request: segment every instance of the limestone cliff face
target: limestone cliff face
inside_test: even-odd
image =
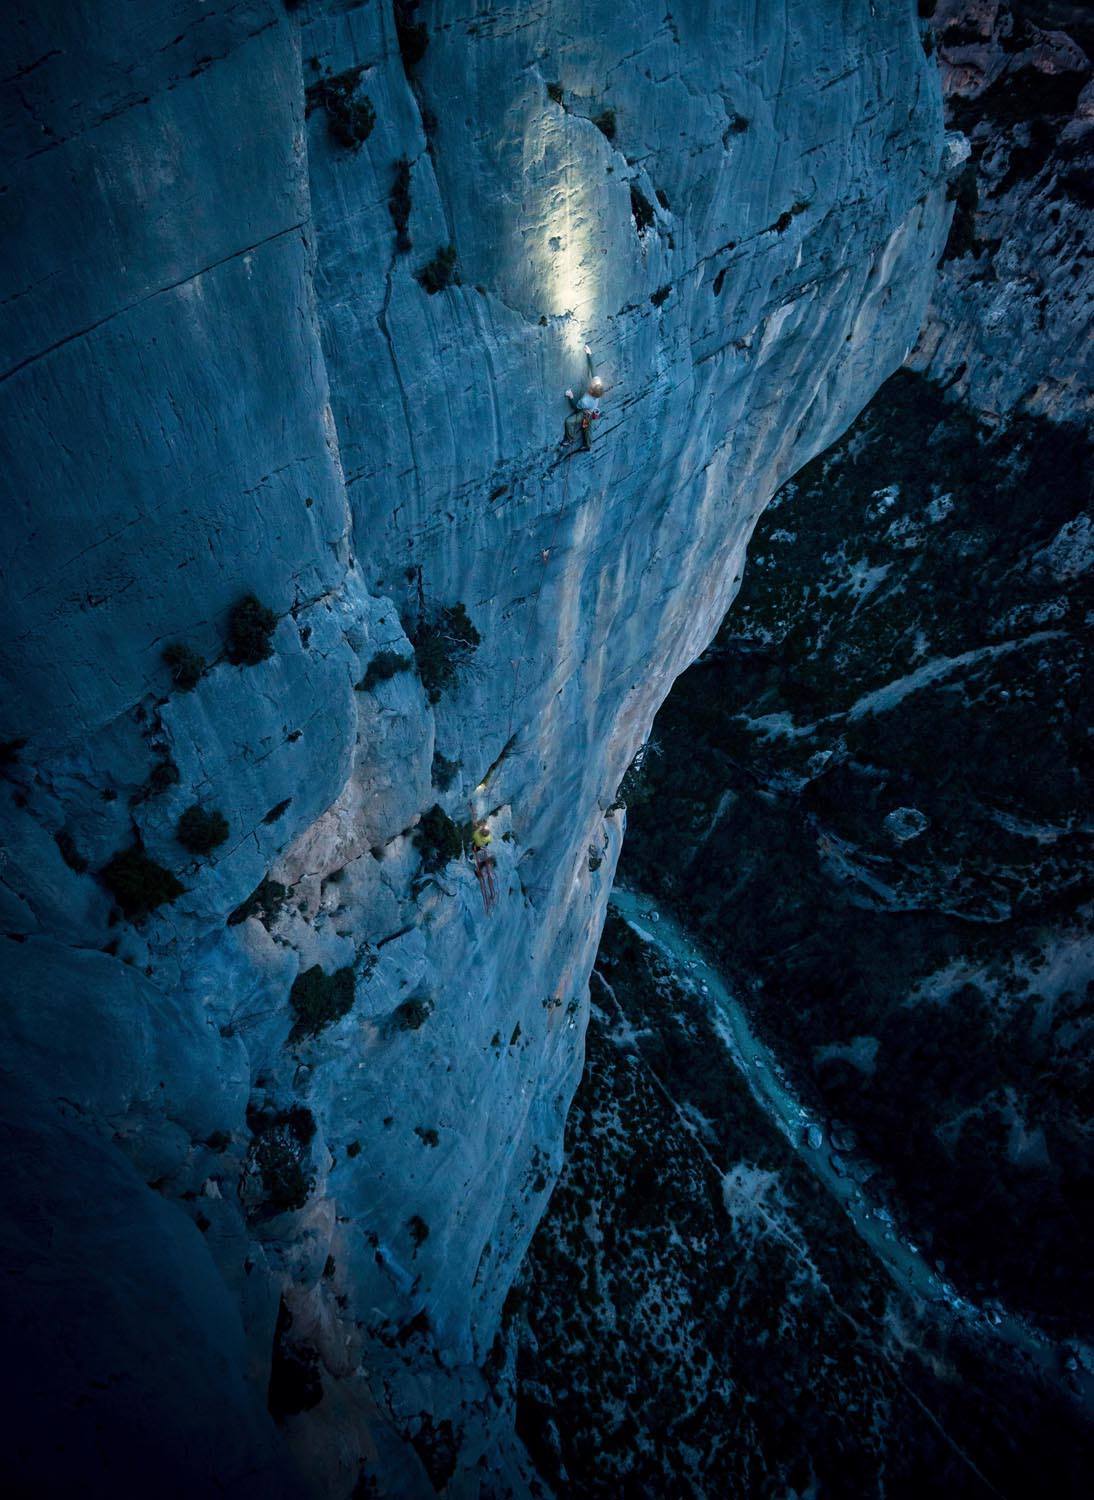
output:
[[[4,88],[4,599],[4,1063],[10,1127],[54,1165],[19,1176],[15,1223],[58,1222],[82,1251],[62,1275],[44,1239],[18,1228],[22,1341],[41,1376],[33,1409],[58,1426],[86,1407],[117,1439],[121,1477],[229,1475],[236,1489],[291,1487],[265,1394],[315,1492],[348,1494],[364,1465],[397,1492],[524,1482],[480,1375],[503,1300],[550,1190],[581,1060],[589,973],[623,830],[614,792],[674,677],[709,640],[735,592],[752,524],[777,486],[840,433],[913,343],[950,217],[938,85],[909,0],[811,4],[477,3],[369,3],[109,6],[18,6]],[[429,871],[414,825],[435,802],[456,819],[489,818],[500,896],[490,916],[463,858]],[[431,695],[415,670],[367,671],[381,651],[404,658],[455,605],[464,605],[480,643]],[[96,873],[135,842],[186,889],[141,920],[120,918]],[[312,966],[354,972],[353,1008],[311,1037],[293,1031],[292,982]],[[587,340],[609,385],[591,454],[562,458],[563,388],[581,382]],[[228,612],[248,592],[277,614],[271,656],[247,666],[226,649]],[[102,1371],[137,1389],[156,1452],[126,1454]],[[59,1380],[42,1326],[67,1321],[79,1295],[113,1309],[73,1328],[73,1378]],[[225,814],[229,837],[199,858],[177,842],[178,817],[195,802]],[[161,1351],[195,1343],[192,1429],[174,1421],[175,1387]],[[210,663],[192,692],[175,685],[160,653],[181,640]],[[153,1263],[162,1304],[127,1323],[117,1277],[144,1285]],[[79,1223],[81,1192],[112,1222],[125,1258]],[[456,277],[440,274],[419,274],[452,244]]]
[[[1008,0],[941,0],[933,19],[947,118],[968,136],[971,156],[956,192],[957,214],[922,333],[910,363],[989,416],[1000,420],[1015,410],[1081,424],[1089,419],[1094,362],[1089,335],[1094,299],[1094,275],[1085,249],[1094,180],[1094,86],[1090,61],[1094,27],[1082,6],[1043,0],[1017,5]]]

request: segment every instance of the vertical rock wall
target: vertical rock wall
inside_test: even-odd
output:
[[[446,1483],[475,1494],[487,1464],[523,1482],[479,1375],[507,1288],[549,1193],[582,1054],[588,979],[623,829],[614,793],[675,675],[705,646],[734,594],[753,521],[778,485],[841,431],[912,345],[949,221],[938,89],[909,0],[809,4],[620,3],[402,6],[403,49],[388,2],[210,7],[186,0],[123,11],[86,3],[17,8],[3,93],[5,310],[0,391],[5,448],[4,835],[2,886],[9,999],[1,1021],[9,1119],[63,1156],[68,1132],[88,1142],[70,1168],[143,1254],[173,1224],[160,1306],[117,1340],[92,1318],[79,1329],[79,1379],[43,1372],[32,1410],[54,1428],[86,1397],[109,1429],[117,1411],[94,1381],[110,1344],[150,1404],[160,1464],[197,1478],[220,1463],[173,1429],[161,1348],[195,1325],[215,1345],[202,1391],[248,1455],[281,1468],[265,1392],[314,1491],[348,1494],[363,1464],[403,1494]],[[488,917],[467,862],[424,872],[414,826],[431,804],[489,819],[501,899]],[[412,669],[365,680],[378,652],[413,655],[407,633],[463,603],[481,642],[434,702]],[[143,921],[120,920],[95,873],[135,840],[186,889]],[[353,1009],[312,1038],[293,1037],[292,981],[311,966],[354,971]],[[587,339],[609,385],[591,454],[562,458],[563,387],[580,383]],[[225,654],[227,612],[248,591],[278,615],[271,656],[254,666]],[[186,853],[174,830],[193,802],[224,813],[230,836],[207,857]],[[118,1257],[74,1223],[88,1288],[115,1288]],[[210,664],[192,693],[175,688],[160,652],[181,639]],[[408,164],[410,250],[399,253],[391,204],[399,159]],[[30,1277],[38,1327],[56,1320],[67,1282]],[[451,243],[458,282],[431,295],[415,276]],[[183,1293],[197,1283],[227,1289],[226,1312],[195,1313]],[[66,1457],[28,1443],[26,1474],[65,1473]],[[33,1236],[23,1264],[49,1270],[54,1252]],[[360,143],[334,134],[348,100]],[[293,1163],[307,1192],[284,1192]]]
[[[1015,411],[1081,424],[1089,420],[1094,364],[1090,336],[1094,281],[1087,247],[1094,180],[1094,25],[1084,7],[1045,0],[1013,5],[1009,0],[941,0],[933,19],[947,119],[969,139],[970,158],[955,188],[957,211],[922,333],[910,363],[997,422]]]

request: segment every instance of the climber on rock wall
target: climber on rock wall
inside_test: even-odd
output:
[[[573,390],[568,388],[565,393],[572,409],[565,421],[564,445],[572,445],[579,432],[584,449],[591,448],[591,423],[600,417],[600,398],[604,391],[604,383],[596,373],[590,346],[586,343],[585,350],[587,365],[587,389],[581,398],[575,398]]]
[[[485,820],[477,819],[473,822],[471,839],[475,871],[482,893],[485,912],[489,914],[496,903],[498,894],[494,871],[496,867],[496,862],[493,856],[487,852],[492,839],[492,834]]]

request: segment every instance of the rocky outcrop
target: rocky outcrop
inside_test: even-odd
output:
[[[111,1297],[120,1261],[59,1196],[47,1212],[83,1249],[62,1264],[41,1236],[25,1241],[25,1324],[62,1322],[75,1265],[112,1311],[82,1325],[77,1377],[58,1374],[44,1349],[20,1471],[39,1485],[66,1480],[71,1459],[46,1440],[100,1379],[108,1343],[139,1386],[186,1328],[210,1341],[204,1394],[236,1433],[235,1493],[280,1465],[266,1397],[312,1490],[344,1495],[366,1471],[400,1494],[525,1483],[478,1368],[557,1169],[565,1114],[581,1068],[588,980],[623,828],[615,791],[675,675],[707,644],[734,593],[752,526],[773,490],[838,434],[911,347],[949,222],[937,81],[906,3],[767,7],[569,5],[243,4],[217,10],[186,0],[125,13],[86,3],[18,8],[4,93],[6,310],[0,396],[6,435],[3,898],[9,999],[1,1023],[10,1128],[33,1131],[73,1172],[141,1264],[164,1263],[158,1316]],[[581,380],[587,339],[609,386],[590,455],[561,455],[562,389]],[[474,816],[490,826],[500,900],[486,912],[457,826]],[[179,1485],[220,1468],[177,1431]],[[125,1442],[117,1407],[95,1395],[103,1442]],[[206,842],[182,825],[197,805]]]
[[[1088,421],[1094,372],[1089,334],[1094,303],[1094,277],[1087,247],[1094,178],[1094,88],[1090,58],[1094,32],[1084,8],[1064,3],[1009,4],[1006,0],[940,0],[933,22],[948,121],[969,138],[971,157],[955,189],[957,210],[928,315],[911,363],[996,421],[1014,410],[1070,422]]]

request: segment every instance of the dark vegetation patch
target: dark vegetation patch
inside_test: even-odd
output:
[[[374,108],[367,94],[357,92],[364,67],[359,64],[335,75],[327,75],[309,85],[306,91],[306,115],[319,107],[325,111],[330,135],[339,144],[353,151],[358,150],[373,130],[376,118]]]
[[[787,231],[795,218],[805,212],[809,205],[803,201],[798,201],[793,204],[791,208],[781,214],[772,227],[777,233],[781,234]]]
[[[415,274],[415,278],[423,289],[432,296],[446,289],[451,285],[460,285],[457,268],[457,253],[454,244],[439,247],[434,257],[419,269]]]
[[[271,825],[279,821],[288,809],[293,799],[289,797],[271,807],[264,816],[262,821],[266,825]]]
[[[164,756],[154,761],[144,782],[129,796],[129,805],[133,807],[141,805],[165,792],[180,781],[180,774],[176,763],[168,756]]]
[[[608,107],[592,119],[593,123],[609,141],[614,141],[617,133],[617,120],[614,108]]]
[[[185,810],[178,820],[176,838],[187,850],[198,855],[206,855],[228,840],[230,829],[227,820],[219,810],[203,808],[200,804],[194,804]]]
[[[434,804],[421,818],[413,833],[413,841],[420,854],[422,869],[427,872],[435,872],[441,869],[451,860],[460,858],[464,851],[464,839],[460,828],[439,804]]]
[[[439,1494],[445,1492],[458,1463],[461,1441],[449,1418],[437,1421],[429,1411],[423,1411],[411,1439],[414,1448],[425,1467],[434,1491]]]
[[[649,201],[638,187],[632,183],[630,189],[631,210],[639,235],[644,235],[655,222],[655,212]]]
[[[461,760],[448,758],[438,751],[434,751],[431,770],[431,779],[433,784],[443,791],[448,791],[454,782],[462,764]]]
[[[1044,1389],[991,1368],[959,1328],[923,1323],[905,1303],[814,1175],[760,1110],[727,1054],[700,995],[676,982],[653,952],[610,916],[597,962],[608,984],[594,980],[585,1072],[567,1120],[563,1170],[504,1314],[511,1356],[502,1344],[486,1367],[503,1394],[514,1381],[519,1433],[547,1485],[571,1497],[702,1495],[913,1495],[981,1496],[985,1486],[939,1430],[939,1424],[1002,1493],[1036,1493],[1042,1464],[1052,1464],[1055,1494],[1073,1494],[1083,1468],[1076,1417],[1053,1405]],[[901,1322],[901,1342],[891,1340],[889,1313]]]
[[[425,1220],[419,1214],[414,1214],[407,1220],[407,1228],[412,1241],[416,1248],[420,1247],[429,1236],[430,1230]]]
[[[1081,931],[1092,856],[1083,820],[1091,780],[1085,577],[1057,575],[1045,549],[1086,507],[1091,445],[1085,433],[1024,418],[990,430],[917,376],[892,378],[847,437],[783,489],[756,529],[741,594],[709,654],[679,680],[653,731],[663,753],[645,760],[630,810],[621,877],[680,907],[686,925],[701,934],[748,1001],[753,1021],[790,1068],[798,1090],[821,1115],[850,1123],[879,1172],[878,1184],[917,1240],[974,1302],[995,1295],[1064,1335],[1094,1302],[1091,1265],[1077,1250],[1094,1163],[1085,1129],[1091,1074],[1078,1040],[1090,1000],[1081,983],[1044,1007],[1038,978],[1056,950]],[[925,663],[972,652],[981,655],[883,709],[848,716],[856,701]],[[903,806],[924,814],[927,831],[904,846],[889,837],[885,818]],[[872,1073],[824,1051],[859,1036],[877,1043]],[[1041,1163],[1011,1155],[1013,1109],[1044,1146]],[[934,1000],[907,1003],[920,983],[949,972]],[[806,732],[790,736],[764,727],[771,714]],[[1022,829],[1053,829],[1048,843]]]
[[[362,678],[355,686],[357,691],[370,692],[381,682],[390,680],[398,674],[413,669],[415,659],[389,650],[382,650],[372,658]]]
[[[206,668],[206,663],[203,657],[181,642],[174,642],[165,647],[162,653],[162,659],[170,669],[173,685],[180,691],[187,692],[192,691],[200,680]]]
[[[251,894],[227,918],[226,925],[233,926],[238,925],[252,916],[257,917],[266,926],[276,918],[288,893],[286,887],[279,882],[272,880],[267,876]]]
[[[650,303],[656,307],[662,306],[670,294],[672,289],[671,284],[665,284],[654,292],[650,294]]]
[[[417,1031],[424,1025],[433,1011],[434,1005],[431,997],[424,992],[410,997],[399,1005],[392,1014],[392,1022],[394,1029],[404,1031]]]
[[[315,1176],[310,1163],[310,1146],[316,1132],[315,1118],[305,1106],[295,1105],[283,1110],[248,1108],[247,1120],[252,1136],[240,1189],[251,1219],[261,1220],[302,1208],[314,1188]]]
[[[416,625],[408,632],[414,651],[420,678],[431,703],[438,702],[443,691],[454,685],[461,669],[469,663],[472,654],[481,642],[481,636],[471,621],[463,602],[442,608],[431,615],[423,614]]]
[[[228,660],[235,665],[256,665],[269,658],[273,653],[272,637],[277,624],[277,616],[250,593],[240,600],[231,610],[228,623]]]
[[[174,901],[185,889],[173,874],[147,856],[139,843],[115,854],[99,873],[99,879],[111,894],[126,917],[137,920],[149,914],[160,906]]]
[[[562,83],[555,81],[546,83],[546,91],[550,99],[555,103],[560,105],[563,103],[564,93]]]
[[[289,1044],[317,1036],[324,1029],[344,1017],[353,1006],[355,995],[355,979],[352,967],[343,967],[328,975],[317,963],[296,976],[290,994],[290,1004],[296,1018],[289,1035]]]

